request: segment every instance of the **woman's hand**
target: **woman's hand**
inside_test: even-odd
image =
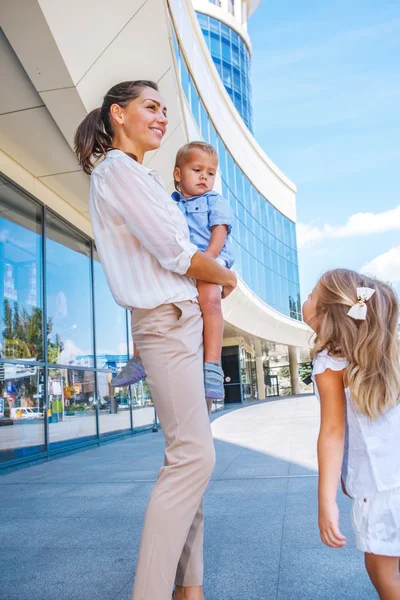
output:
[[[346,539],[339,530],[339,509],[336,501],[328,503],[319,503],[319,514],[318,518],[321,540],[328,546],[334,548],[340,548],[346,546]]]
[[[236,287],[237,285],[237,278],[235,273],[231,272],[232,277],[232,281],[227,285],[223,286],[222,294],[222,298],[224,299],[229,296]]]

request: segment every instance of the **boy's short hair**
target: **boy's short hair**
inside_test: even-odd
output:
[[[212,145],[202,141],[194,141],[186,144],[178,150],[175,163],[175,168],[180,167],[186,161],[187,157],[192,150],[200,150],[214,156],[219,157],[215,149]]]

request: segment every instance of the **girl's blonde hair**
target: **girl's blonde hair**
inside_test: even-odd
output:
[[[397,295],[391,286],[378,280],[370,278],[353,271],[344,269],[337,269],[326,272],[316,285],[317,299],[317,307],[314,328],[316,337],[312,355],[322,350],[327,350],[331,355],[345,357],[349,362],[345,377],[346,384],[350,389],[352,399],[358,411],[371,419],[375,419],[399,403],[400,387],[400,361],[397,331],[399,306]],[[346,314],[350,307],[357,303],[357,287],[369,287],[376,291],[367,302],[367,313],[366,320],[356,320]]]

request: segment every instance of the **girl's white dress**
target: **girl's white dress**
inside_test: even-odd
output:
[[[346,426],[345,449],[342,474],[347,492],[353,499],[352,522],[355,533],[357,547],[364,552],[380,555],[400,557],[400,404],[375,421],[371,421],[357,411],[351,399],[350,391],[347,387],[345,391],[346,401]],[[325,350],[316,355],[313,365],[313,379],[316,384],[315,376],[323,373],[327,369],[338,371],[348,367],[347,359],[330,356]],[[318,396],[317,384],[316,391]]]

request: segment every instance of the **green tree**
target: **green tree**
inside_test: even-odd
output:
[[[26,337],[25,334],[23,321],[21,320],[21,316],[19,310],[18,302],[14,301],[13,320],[13,339],[22,340],[26,341]]]
[[[4,319],[5,328],[3,334],[4,338],[7,339],[12,339],[13,326],[12,323],[12,309],[10,305],[10,303],[8,299],[4,299]]]
[[[279,369],[278,375],[283,379],[289,379],[290,381],[290,367],[288,366],[284,366]]]
[[[308,364],[303,364],[299,365],[298,370],[300,380],[303,380],[312,375],[312,363],[306,363]]]
[[[39,307],[32,307],[31,312],[28,312],[25,307],[20,311],[18,303],[14,301],[14,307],[12,308],[8,299],[4,299],[4,312],[3,321],[5,326],[3,331],[4,345],[4,356],[12,358],[25,358],[36,357],[40,360],[44,360],[42,323],[43,321],[43,310]],[[47,321],[48,357],[49,362],[55,363],[59,361],[59,356],[65,347],[58,333],[52,337],[53,321],[50,316]]]
[[[27,311],[23,309],[22,319],[24,324],[24,329],[28,345],[30,348],[32,356],[37,356],[38,360],[44,360],[43,351],[42,317],[43,319],[42,309],[38,307],[32,307],[32,313],[29,315]]]

